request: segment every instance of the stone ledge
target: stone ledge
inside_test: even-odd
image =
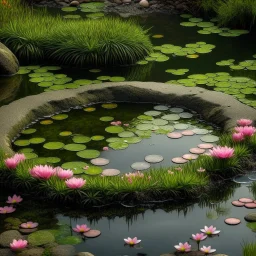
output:
[[[202,115],[204,119],[220,126],[225,130],[229,130],[236,125],[236,120],[245,117],[256,121],[256,110],[238,101],[231,96],[220,92],[211,91],[196,87],[186,87],[178,85],[174,85],[152,82],[131,82],[107,83],[96,85],[83,86],[77,89],[64,90],[51,92],[46,92],[41,94],[26,97],[13,102],[0,108],[0,144],[3,150],[8,153],[13,153],[11,146],[11,139],[27,125],[32,122],[47,115],[51,115],[57,112],[77,106],[95,103],[111,101],[130,102],[146,102],[166,104],[174,106],[182,106],[193,110]]]

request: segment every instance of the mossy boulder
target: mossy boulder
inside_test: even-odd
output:
[[[10,231],[6,231],[0,234],[0,247],[8,247],[9,249],[10,244],[13,240],[14,239],[18,240],[19,239],[24,239],[24,238],[18,231],[14,230],[8,230]]]
[[[73,256],[77,253],[76,252],[75,248],[71,245],[60,245],[58,246],[57,246],[51,249],[52,256]]]
[[[33,233],[28,236],[28,241],[31,246],[38,246],[45,245],[51,243],[53,243],[55,240],[55,238],[50,232],[43,230],[39,231],[37,231]]]
[[[0,43],[0,76],[6,76],[13,75],[18,72],[19,68],[19,63],[16,57],[4,44]]]
[[[18,255],[20,256],[42,256],[44,252],[44,249],[42,248],[30,248],[32,249],[27,249],[23,251]]]

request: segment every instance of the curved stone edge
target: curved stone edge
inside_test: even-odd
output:
[[[131,82],[107,83],[96,85],[83,86],[77,89],[70,89],[51,92],[47,92],[36,95],[26,97],[13,102],[0,108],[0,147],[7,153],[13,154],[11,147],[11,139],[19,133],[25,126],[39,118],[56,113],[69,108],[88,104],[111,101],[130,102],[146,102],[166,104],[174,106],[182,106],[193,110],[202,115],[204,119],[220,126],[226,131],[229,130],[236,125],[236,120],[242,118],[249,118],[256,122],[256,110],[248,106],[241,103],[231,96],[220,92],[211,91],[196,87],[186,87],[178,85],[174,85],[152,82]]]

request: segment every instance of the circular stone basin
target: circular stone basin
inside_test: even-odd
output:
[[[146,162],[136,162],[132,164],[131,167],[133,169],[139,171],[145,170],[150,168],[150,164]]]
[[[110,161],[108,159],[102,158],[94,158],[96,159],[92,159],[90,162],[95,165],[99,166],[103,166],[109,164]]]
[[[87,232],[83,233],[84,236],[88,238],[93,238],[97,237],[101,235],[101,232],[98,230],[90,230]]]
[[[249,179],[253,181],[255,181],[256,179],[256,172],[251,172],[248,176]]]
[[[249,179],[247,175],[238,175],[234,177],[233,180],[235,182],[240,184],[244,184],[246,185],[252,183],[252,180]]]
[[[229,225],[237,225],[241,223],[241,220],[236,218],[227,218],[226,220],[225,218],[225,223]]]
[[[246,204],[245,203],[238,201],[232,201],[232,205],[236,206],[237,207],[242,207]]]
[[[145,157],[145,161],[149,162],[150,163],[158,163],[164,160],[163,156],[159,155],[149,155]]]
[[[105,176],[116,176],[120,174],[120,171],[116,169],[105,169],[104,171],[103,169],[102,175]]]
[[[253,200],[249,198],[240,198],[239,201],[246,204],[247,203],[253,203]]]

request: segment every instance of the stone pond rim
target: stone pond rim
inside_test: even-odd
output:
[[[113,101],[126,102],[141,102],[165,104],[175,106],[182,106],[200,113],[204,119],[220,126],[226,131],[230,129],[236,125],[236,120],[242,118],[249,118],[256,122],[256,110],[248,106],[241,103],[231,96],[220,92],[212,91],[196,87],[186,87],[179,85],[172,85],[163,83],[149,82],[133,82],[127,81],[116,83],[111,82],[97,85],[83,86],[77,89],[69,89],[43,93],[22,98],[0,108],[0,147],[7,153],[13,153],[11,146],[11,141],[23,128],[36,119],[69,109],[73,107],[102,102],[109,102]]]

